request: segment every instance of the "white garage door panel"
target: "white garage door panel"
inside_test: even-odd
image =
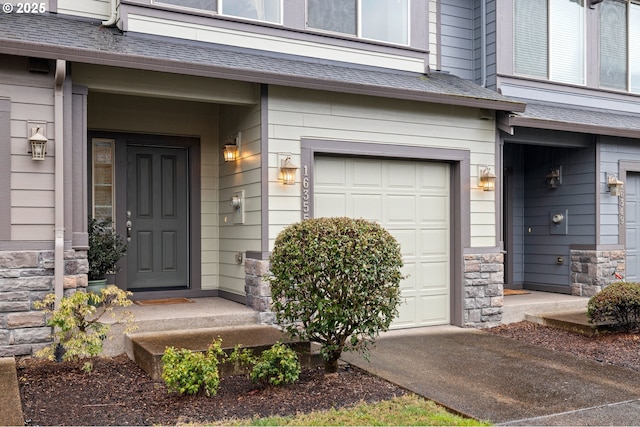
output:
[[[392,325],[393,329],[450,323],[450,198],[449,165],[442,163],[327,157],[320,157],[315,160],[314,205],[314,217],[345,216],[378,221],[383,226],[397,239],[401,247],[404,262],[403,273],[408,276],[401,284],[403,302],[400,308],[400,315]]]
[[[343,216],[346,209],[346,195],[332,194],[323,194],[319,195],[315,194],[315,204],[320,204],[324,206],[323,213],[323,217]]]
[[[376,220],[382,216],[382,205],[381,196],[378,194],[352,194],[353,204],[353,216],[357,218],[362,218],[370,220]]]

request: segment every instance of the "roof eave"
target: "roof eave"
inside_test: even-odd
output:
[[[508,126],[519,127],[523,127],[571,132],[613,136],[631,138],[640,138],[640,129],[633,129],[610,127],[593,125],[581,123],[561,122],[557,121],[533,118],[517,116],[509,116]]]
[[[50,59],[56,59],[100,65],[140,69],[240,81],[331,91],[435,103],[479,108],[502,111],[523,112],[526,106],[525,102],[471,97],[433,92],[387,88],[377,86],[301,77],[295,77],[273,73],[208,65],[180,62],[148,57],[74,48],[47,44],[30,43],[20,41],[4,40],[0,47],[0,53],[21,56],[33,56]]]

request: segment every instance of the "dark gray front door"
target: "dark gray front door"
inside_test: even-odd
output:
[[[130,238],[127,257],[127,288],[133,291],[179,289],[189,288],[189,198],[188,149],[184,147],[151,146],[143,145],[127,145],[126,216],[127,234]]]

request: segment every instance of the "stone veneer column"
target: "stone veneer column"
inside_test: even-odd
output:
[[[32,354],[50,341],[51,328],[46,326],[45,316],[42,312],[34,309],[33,304],[54,290],[54,251],[5,251],[0,253],[0,357]],[[64,287],[66,296],[81,288],[86,288],[88,267],[86,251],[71,251],[65,251],[65,266]]]
[[[626,265],[625,264],[626,252],[623,250],[608,250],[604,251],[592,250],[571,250],[571,291],[572,295],[590,297],[594,295],[610,284],[619,280],[613,276],[616,271],[624,277]]]
[[[260,319],[261,323],[270,324],[274,323],[275,318],[274,314],[271,310],[271,304],[272,302],[270,285],[265,278],[269,272],[270,265],[268,260],[260,260],[247,258],[245,261],[245,281],[246,305],[259,312]]]
[[[464,291],[465,295],[464,312],[464,320],[465,326],[482,327],[492,327],[501,323],[503,310],[504,266],[502,253],[492,253],[488,254],[464,254]]]

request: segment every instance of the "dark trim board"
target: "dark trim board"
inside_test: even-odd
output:
[[[627,175],[629,173],[640,173],[640,161],[628,160],[620,160],[618,165],[619,169],[618,172],[619,174],[618,178],[626,183]],[[618,242],[626,249],[626,221],[622,222],[618,221]],[[622,209],[624,209],[624,205],[623,203]],[[622,196],[623,199],[626,196]]]
[[[470,180],[470,151],[463,150],[380,144],[362,142],[326,140],[303,138],[301,142],[301,171],[303,182],[301,189],[301,212],[303,218],[313,216],[313,204],[314,160],[317,154],[406,160],[449,163],[451,176],[450,196],[451,204],[451,268],[450,272],[451,284],[451,297],[450,301],[451,323],[458,326],[464,326],[464,254],[470,244],[470,188],[468,184]],[[305,179],[309,184],[305,185]]]
[[[8,98],[0,98],[0,241],[5,240],[11,240],[11,125],[11,100]],[[25,141],[25,152],[27,144]]]

